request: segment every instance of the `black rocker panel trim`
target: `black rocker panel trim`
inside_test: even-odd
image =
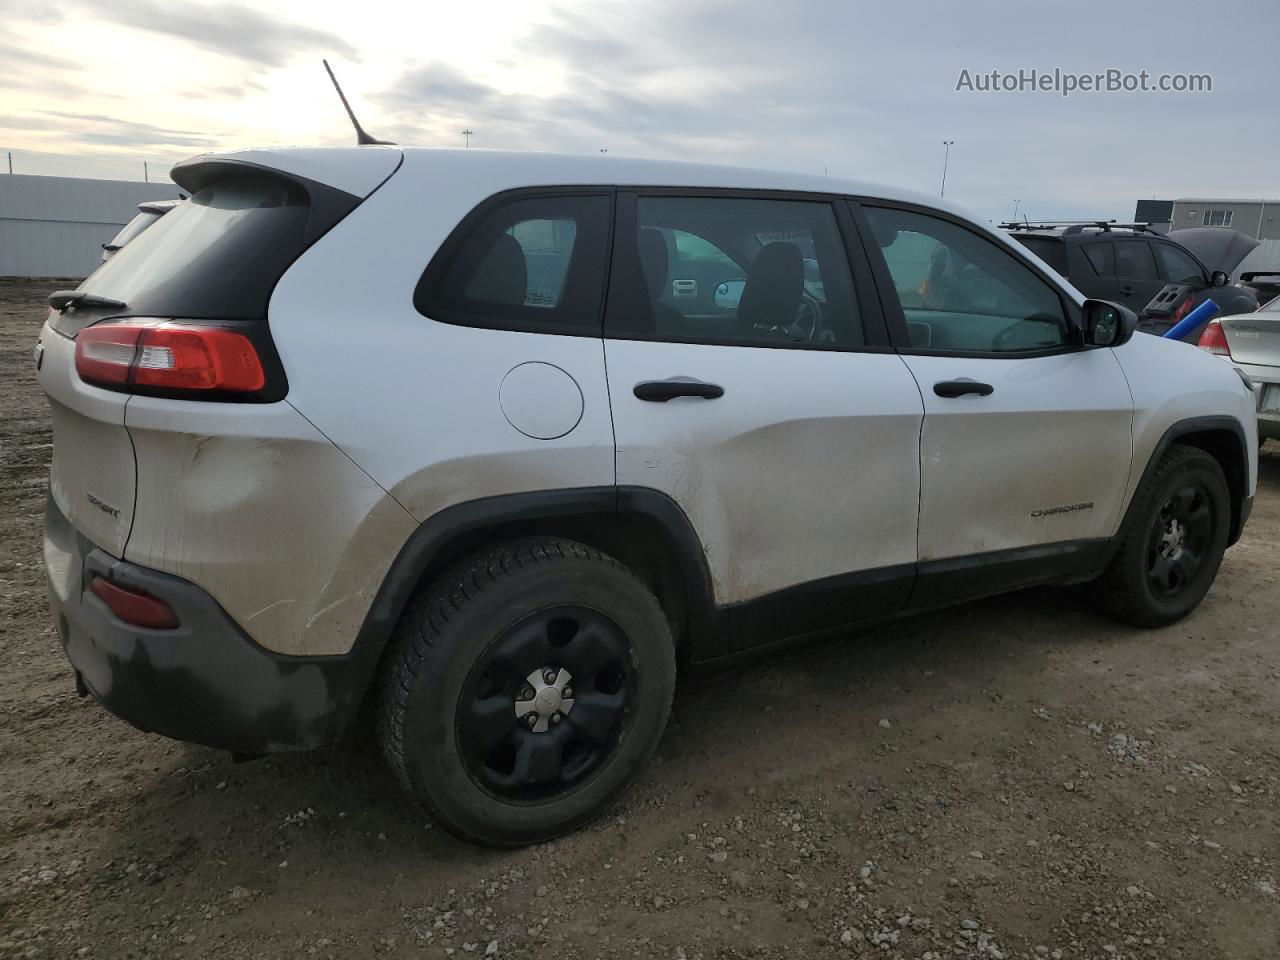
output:
[[[800,584],[727,607],[732,650],[736,652],[781,640],[821,633],[896,614],[905,607],[916,576],[916,564],[903,564],[845,574]]]
[[[1035,584],[1089,577],[1101,572],[1105,565],[1105,557],[1111,541],[1105,538],[1059,542],[923,562],[917,565],[917,578],[907,605],[913,612],[999,594]]]

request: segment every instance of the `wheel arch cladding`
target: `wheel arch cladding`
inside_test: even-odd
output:
[[[451,506],[424,521],[401,549],[377,593],[358,634],[356,645],[385,645],[414,592],[462,558],[496,542],[531,536],[552,535],[580,542],[609,554],[628,567],[653,591],[669,620],[680,659],[705,659],[723,650],[710,574],[702,546],[688,518],[674,500],[655,489],[608,486],[552,490],[489,497]]]
[[[1244,511],[1248,488],[1248,445],[1242,425],[1230,416],[1192,418],[1179,421],[1168,427],[1155,447],[1146,465],[1139,485],[1129,503],[1123,523],[1128,524],[1137,491],[1156,468],[1173,443],[1199,448],[1218,461],[1226,478],[1232,514],[1228,535],[1228,546],[1238,542],[1247,515]]]

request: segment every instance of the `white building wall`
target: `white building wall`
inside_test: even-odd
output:
[[[181,193],[173,183],[150,183],[23,175],[0,175],[0,277],[84,277],[94,270],[101,258],[101,246],[137,213],[137,203],[148,200],[176,199]]]

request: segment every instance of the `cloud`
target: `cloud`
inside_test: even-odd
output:
[[[542,94],[501,89],[482,61],[462,67],[439,62],[412,64],[385,93],[371,97],[390,117],[361,117],[368,127],[406,142],[459,144],[462,125],[475,129],[472,145],[531,149],[592,150],[739,163],[836,174],[936,193],[942,168],[942,139],[954,139],[946,192],[992,219],[1009,216],[1015,196],[1032,216],[1131,216],[1135,198],[1200,190],[1221,193],[1275,193],[1273,163],[1280,133],[1256,112],[1274,90],[1274,67],[1265,57],[1239,58],[1227,43],[1206,47],[1186,24],[1204,19],[1198,0],[1139,1],[1118,6],[1102,0],[1084,0],[1071,18],[1039,3],[974,0],[962,5],[906,0],[893,4],[850,4],[845,0],[794,0],[785,4],[745,4],[714,0],[651,0],[643,5],[594,1],[554,7],[515,42],[515,63],[559,78],[559,88]],[[1208,72],[1215,76],[1210,95],[1096,94],[1067,98],[1041,93],[974,95],[954,90],[961,71],[1032,69]],[[1275,22],[1271,0],[1227,0],[1214,17],[1233,24]]]
[[[129,121],[101,114],[87,114],[59,111],[43,111],[41,115],[55,118],[53,124],[43,122],[44,129],[52,126],[79,142],[103,145],[146,147],[150,149],[167,147],[208,148],[215,138],[204,132],[173,129],[140,122]],[[28,123],[27,128],[39,128]]]
[[[0,41],[0,63],[4,64],[6,73],[33,68],[48,70],[69,70],[78,69],[79,65],[71,61],[8,42]],[[0,10],[0,17],[6,15]]]
[[[151,0],[112,0],[108,3],[86,6],[96,17],[137,29],[184,41],[198,47],[265,67],[280,67],[294,57],[306,53],[321,53],[360,60],[359,51],[345,39],[331,32],[277,18],[259,9],[233,4],[210,6]]]
[[[467,77],[457,68],[443,63],[411,65],[401,74],[393,88],[383,93],[379,100],[395,107],[414,109],[421,107],[441,111],[459,108],[469,108],[494,101],[499,98],[498,92],[484,83]]]

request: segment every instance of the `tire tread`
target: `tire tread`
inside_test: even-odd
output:
[[[1154,505],[1150,502],[1168,477],[1194,463],[1207,461],[1219,475],[1225,490],[1225,479],[1221,475],[1221,467],[1213,457],[1200,448],[1174,443],[1164,454],[1154,470],[1144,480],[1134,495],[1129,518],[1122,533],[1119,545],[1099,583],[1101,590],[1100,597],[1103,607],[1116,619],[1136,626],[1155,627],[1171,622],[1167,616],[1157,614],[1145,600],[1145,595],[1131,579],[1135,563],[1145,564],[1146,537],[1149,531],[1145,521]]]
[[[409,601],[393,631],[384,672],[377,721],[378,737],[385,759],[401,786],[447,829],[469,841],[487,843],[486,838],[470,836],[439,816],[439,810],[423,792],[414,789],[410,775],[405,732],[406,711],[421,670],[454,620],[468,607],[486,602],[486,593],[504,580],[533,568],[573,561],[585,561],[607,565],[634,581],[636,588],[652,595],[648,586],[627,567],[608,554],[582,543],[543,535],[500,543],[459,561],[423,587]]]

